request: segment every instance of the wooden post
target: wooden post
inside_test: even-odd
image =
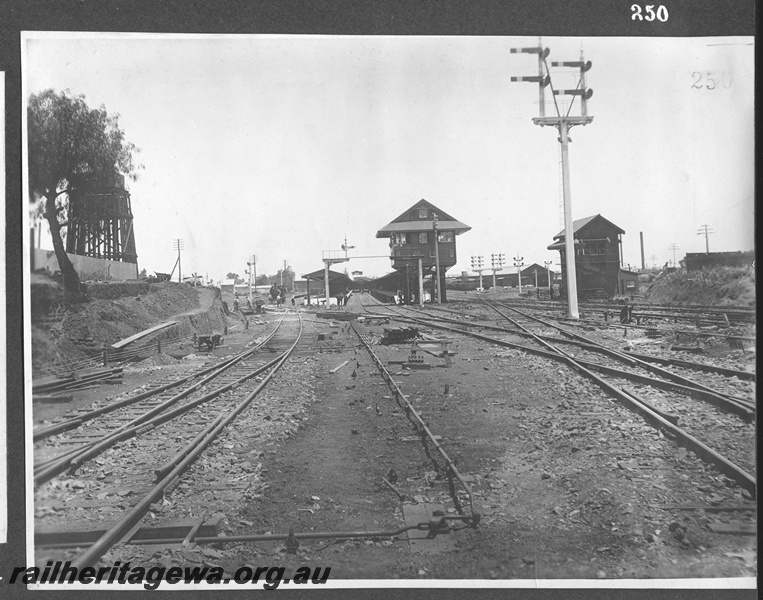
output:
[[[419,306],[423,306],[423,298],[424,294],[423,287],[423,272],[422,259],[420,256],[418,259],[418,281],[419,293],[418,291],[419,297]]]
[[[161,344],[161,339],[157,340],[157,347],[158,349],[157,354],[161,354],[162,353]]]
[[[330,300],[329,293],[330,295],[329,280],[329,268],[330,264],[328,261],[324,261],[324,275],[325,279],[324,283],[325,299],[325,309],[328,310],[330,306]]]
[[[108,367],[109,363],[108,358],[108,348],[105,348],[103,351],[103,365],[104,367]]]

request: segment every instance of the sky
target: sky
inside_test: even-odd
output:
[[[183,239],[182,264],[184,277],[194,272],[218,281],[231,271],[243,276],[249,256],[257,255],[257,274],[275,274],[285,260],[299,275],[323,268],[322,251],[338,250],[346,237],[353,256],[372,256],[332,267],[377,276],[391,271],[388,243],[374,234],[422,197],[473,229],[457,237],[458,263],[448,274],[469,270],[471,256],[504,253],[509,261],[518,255],[526,265],[552,260],[558,271],[559,254],[546,249],[563,225],[559,131],[532,123],[539,114],[538,84],[510,82],[510,76],[537,74],[537,59],[531,54],[510,54],[510,48],[538,45],[538,38],[521,37],[225,35],[68,34],[28,33],[23,41],[23,97],[51,88],[84,95],[88,104],[117,114],[127,139],[140,148],[141,178],[129,184],[139,268],[169,273],[176,261],[173,240]],[[544,38],[550,61],[592,60],[585,82],[594,92],[587,109],[594,122],[570,130],[570,188],[573,219],[600,214],[623,229],[623,263],[640,267],[639,232],[643,232],[647,267],[673,260],[672,244],[677,245],[676,258],[705,250],[705,237],[697,232],[707,224],[711,252],[754,249],[754,49],[752,37],[662,38]],[[575,87],[578,77],[567,70],[551,70],[555,89]],[[545,114],[556,111],[549,92]],[[43,235],[42,247],[53,248]]]

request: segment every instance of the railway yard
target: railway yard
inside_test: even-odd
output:
[[[757,571],[755,333],[755,309],[661,306],[638,307],[633,324],[620,324],[617,304],[582,304],[580,321],[568,321],[561,304],[495,293],[458,293],[445,306],[384,305],[368,293],[352,294],[346,306],[330,309],[267,307],[263,315],[228,314],[223,345],[168,344],[143,360],[123,363],[120,381],[75,390],[68,402],[34,404],[34,484],[35,564],[64,559],[81,566],[130,561],[147,566],[219,566],[230,578],[240,565],[284,565],[288,576],[300,565],[331,567],[331,579],[456,579],[495,580],[755,577]]]

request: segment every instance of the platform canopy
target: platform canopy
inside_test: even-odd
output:
[[[350,287],[353,281],[350,277],[343,273],[339,273],[329,270],[329,284],[331,289],[336,289],[337,285],[344,287]],[[302,275],[302,279],[317,281],[324,281],[325,272],[323,268],[310,273]]]
[[[433,227],[433,220],[432,213],[437,213],[438,223],[437,227],[439,231],[453,231],[456,236],[467,231],[472,228],[457,220],[429,202],[422,199],[404,212],[391,222],[380,229],[376,234],[377,238],[391,237],[394,232],[418,232],[431,231]],[[419,214],[427,216],[418,217]]]

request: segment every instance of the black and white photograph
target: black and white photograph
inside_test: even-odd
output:
[[[38,589],[122,589],[555,588],[755,588],[757,575],[754,40],[753,36],[393,35],[153,33],[87,29],[21,32],[21,220],[22,221],[25,358],[26,568],[17,579]],[[626,19],[669,22],[671,5],[632,5]]]

